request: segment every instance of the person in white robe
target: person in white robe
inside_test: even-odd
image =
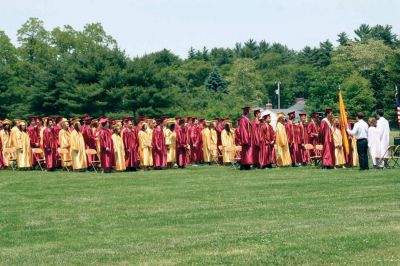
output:
[[[384,109],[378,109],[376,112],[378,118],[376,127],[379,133],[380,142],[380,146],[381,156],[387,156],[387,154],[385,155],[386,152],[389,146],[390,138],[390,129],[388,120],[383,117],[384,113]],[[380,167],[387,166],[387,160],[382,160],[381,164],[379,165]]]
[[[368,131],[368,145],[369,151],[372,161],[374,168],[378,168],[378,163],[381,158],[383,155],[381,152],[381,148],[380,133],[377,128],[377,122],[375,118],[369,118],[368,122],[369,126]]]

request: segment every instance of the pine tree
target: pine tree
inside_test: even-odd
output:
[[[205,83],[205,86],[206,90],[213,92],[226,92],[227,90],[227,85],[226,83],[220,74],[217,67],[214,67],[207,79]]]

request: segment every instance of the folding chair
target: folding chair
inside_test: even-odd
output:
[[[235,159],[235,164],[238,165],[240,164],[241,156],[240,158],[240,153],[242,149],[242,146],[235,146],[235,156],[234,161]]]
[[[17,166],[16,147],[9,147],[9,148],[5,148],[4,153],[6,154],[4,155],[8,157],[9,166],[11,166],[11,167],[14,172],[17,167]]]
[[[92,166],[92,169],[97,173],[100,169],[101,166],[100,157],[96,150],[92,149],[86,149],[86,153],[88,157],[89,158],[91,158],[92,155],[95,155],[97,159],[93,160],[89,159],[89,160],[89,162]]]
[[[45,170],[45,159],[43,149],[39,148],[32,148],[32,151],[34,159],[35,159],[39,166],[42,172],[43,171]],[[41,157],[43,158],[40,158]]]
[[[58,152],[60,155],[61,165],[62,163],[62,169],[66,169],[69,173],[69,169],[70,171],[68,164],[72,165],[72,159],[70,160],[64,160],[64,156],[68,154],[69,152],[69,150],[64,148],[58,148]]]
[[[387,160],[388,167],[391,168],[395,168],[396,166],[400,167],[400,161],[399,163],[400,157],[400,155],[398,154],[400,151],[400,145],[396,146],[392,145],[394,146],[389,146],[383,157],[378,161],[379,163],[378,165],[382,163],[383,160]],[[390,164],[393,163],[392,165]]]
[[[315,148],[315,152],[314,156],[310,156],[310,159],[313,163],[315,167],[321,166],[322,160],[322,156],[321,156],[323,148],[323,145],[316,145]],[[308,144],[312,146],[314,145]]]

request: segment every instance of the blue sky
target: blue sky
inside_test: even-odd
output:
[[[290,48],[298,50],[307,45],[318,46],[319,42],[328,39],[336,44],[337,34],[343,31],[354,37],[353,30],[363,23],[372,24],[392,24],[395,34],[400,34],[400,1],[392,0],[331,0],[327,1],[305,0],[283,0],[279,1],[265,0],[230,1],[226,0],[146,0],[70,0],[66,1],[46,0],[0,0],[0,30],[5,31],[12,40],[16,43],[16,31],[30,17],[37,17],[43,20],[47,29],[68,24],[80,31],[86,23],[100,22],[108,33],[116,39],[120,47],[131,56],[141,55],[166,48],[182,57],[186,57],[188,49],[192,46],[197,49],[204,47],[233,47],[236,42],[243,42],[251,38],[258,41],[277,42],[285,44]]]

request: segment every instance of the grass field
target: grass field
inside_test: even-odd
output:
[[[232,168],[213,166],[206,166],[177,170],[106,174],[53,172],[22,172],[0,171],[0,264],[6,265],[13,264],[150,264],[319,264],[400,264],[400,170],[372,170],[365,172],[350,169],[326,170],[305,168],[239,171]]]

